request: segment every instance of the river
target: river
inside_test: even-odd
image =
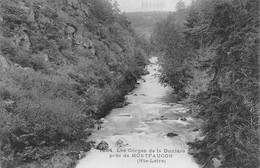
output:
[[[157,63],[157,57],[150,58],[151,64],[146,67],[150,74],[144,76],[140,79],[139,84],[135,90],[126,96],[126,101],[130,103],[130,104],[122,108],[112,110],[110,114],[106,116],[103,120],[102,128],[94,132],[89,139],[97,142],[97,144],[102,141],[108,142],[110,151],[102,152],[93,148],[86,157],[80,160],[76,168],[200,168],[195,162],[191,155],[188,154],[188,147],[187,143],[195,138],[198,134],[198,132],[194,132],[196,121],[187,114],[188,109],[181,104],[171,102],[174,101],[171,88],[165,87],[160,84],[158,78],[158,73],[159,66]],[[171,137],[167,136],[168,133],[173,133],[177,135]],[[117,142],[121,142],[121,146],[116,145]],[[180,119],[185,116],[185,121]]]

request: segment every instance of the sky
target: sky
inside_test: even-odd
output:
[[[175,11],[175,7],[176,3],[180,0],[117,0],[118,4],[119,3],[121,11],[124,12],[128,12],[145,11]],[[181,0],[187,4],[185,5],[190,4],[191,0]]]

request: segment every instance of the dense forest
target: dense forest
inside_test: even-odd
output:
[[[117,3],[109,0],[1,0],[0,7],[0,102],[0,167],[4,168],[25,167],[72,167],[82,154],[90,149],[91,143],[87,143],[86,139],[91,133],[99,119],[107,114],[112,107],[122,105],[124,95],[133,88],[136,81],[144,71],[144,67],[147,63],[146,56],[145,40],[136,35],[125,15],[121,14]],[[24,162],[39,161],[25,166]]]
[[[201,138],[190,144],[190,152],[204,168],[212,168],[216,162],[221,163],[221,168],[259,168],[259,162],[259,77],[259,0],[194,0],[188,8],[181,0],[177,5],[176,12],[172,13],[165,19],[157,24],[152,37],[153,43],[161,53],[161,82],[173,87],[179,99],[188,103],[191,105],[193,114],[201,121]]]

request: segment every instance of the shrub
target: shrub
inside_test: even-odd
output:
[[[59,98],[54,99],[50,99],[46,97],[41,97],[36,100],[32,100],[23,98],[17,103],[17,108],[15,109],[15,113],[19,113],[21,117],[25,119],[28,124],[34,127],[35,134],[42,138],[41,141],[47,139],[49,143],[53,143],[51,141],[57,142],[63,139],[70,140],[80,139],[84,137],[84,130],[85,126],[84,122],[86,118],[84,116],[81,112],[81,109],[72,102],[68,100]]]

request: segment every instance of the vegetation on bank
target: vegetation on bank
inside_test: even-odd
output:
[[[190,143],[191,153],[204,168],[212,168],[217,161],[221,162],[221,168],[258,168],[259,166],[259,99],[259,1],[255,0],[195,0],[189,7],[185,7],[184,3],[180,1],[177,6],[177,11],[169,15],[168,18],[160,22],[155,29],[152,39],[158,50],[163,51],[161,60],[162,66],[162,70],[161,81],[173,87],[180,98],[185,98],[193,104],[193,111],[196,116],[202,120],[201,131],[202,139]]]
[[[0,168],[12,168],[29,161],[52,158],[52,160],[41,162],[44,164],[35,167],[71,167],[75,159],[68,156],[73,155],[78,157],[78,151],[88,151],[91,144],[86,144],[85,140],[91,133],[97,119],[106,115],[113,106],[119,101],[123,101],[124,96],[134,85],[137,79],[143,72],[146,61],[147,43],[135,34],[125,16],[121,14],[118,8],[118,4],[108,0],[1,0],[0,21],[1,26],[0,35],[0,147]],[[55,151],[66,148],[65,153],[60,154]],[[71,144],[76,144],[74,149],[70,149]]]

